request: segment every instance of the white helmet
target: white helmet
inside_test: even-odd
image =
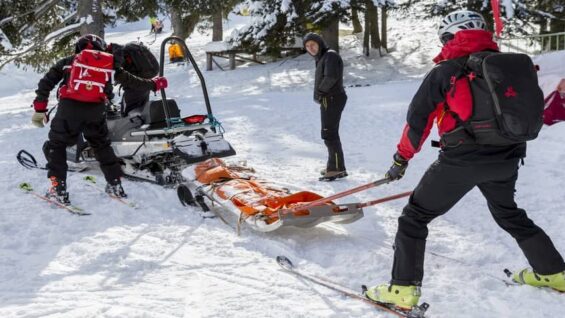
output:
[[[464,30],[469,30],[473,29],[478,30],[486,30],[487,28],[485,21],[482,15],[476,12],[472,11],[465,10],[455,11],[446,15],[440,23],[438,31],[438,35],[443,44],[452,39],[455,34],[459,31]]]

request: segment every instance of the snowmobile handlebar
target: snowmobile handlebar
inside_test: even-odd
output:
[[[323,198],[302,205],[298,205],[289,209],[285,209],[281,211],[281,215],[298,212],[299,211],[304,210],[327,203],[337,199],[341,198],[363,191],[394,181],[389,178],[385,176],[385,178],[377,180],[373,182],[360,186]],[[374,203],[376,204],[380,202]]]
[[[205,80],[198,66],[186,44],[184,40],[179,37],[171,36],[164,39],[161,44],[160,53],[160,58],[159,62],[160,66],[159,71],[159,76],[164,76],[165,52],[166,43],[175,41],[181,45],[184,54],[188,59],[192,65],[200,81],[202,89],[206,107],[207,113],[209,118],[213,118],[213,115],[210,103],[206,85]],[[164,111],[165,115],[167,119],[167,128],[170,128],[170,118],[167,105],[165,89],[161,89],[160,91],[162,99]]]

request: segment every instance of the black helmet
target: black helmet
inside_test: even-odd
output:
[[[102,51],[106,51],[107,47],[107,46],[104,40],[100,37],[94,34],[88,34],[83,36],[78,39],[75,45],[75,54],[79,54],[82,50],[86,49]]]

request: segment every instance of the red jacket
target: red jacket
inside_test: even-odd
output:
[[[407,160],[411,159],[421,148],[429,134],[434,121],[436,121],[440,136],[454,129],[456,125],[456,121],[450,113],[446,113],[445,104],[449,105],[449,110],[455,112],[462,120],[466,120],[472,115],[472,97],[468,82],[464,77],[456,80],[455,76],[460,72],[461,67],[453,62],[445,62],[447,61],[467,56],[473,53],[487,50],[498,51],[498,46],[492,39],[492,33],[482,30],[464,30],[456,33],[454,39],[446,43],[441,52],[433,61],[437,64],[427,75],[411,102],[407,116],[407,122],[400,141],[397,147],[400,155]],[[452,87],[452,81],[455,81],[455,94],[448,94]]]

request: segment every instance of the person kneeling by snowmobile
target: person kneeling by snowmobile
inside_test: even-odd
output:
[[[150,80],[138,78],[122,69],[123,58],[120,45],[112,45],[110,50],[113,54],[105,52],[108,48],[102,38],[96,35],[90,34],[81,37],[75,44],[75,54],[59,60],[39,82],[33,106],[35,111],[32,117],[32,123],[41,128],[48,122],[47,113],[48,98],[52,89],[59,83],[58,94],[59,103],[57,112],[51,124],[46,149],[48,177],[52,182],[47,194],[64,204],[70,204],[69,196],[66,186],[67,165],[66,158],[66,147],[74,145],[81,132],[92,148],[107,182],[106,190],[109,194],[121,197],[127,196],[121,184],[122,171],[119,160],[115,155],[108,137],[105,113],[106,102],[113,97],[111,79],[111,75],[115,72],[115,80],[120,83],[133,84],[156,91],[167,86],[165,77],[156,77]]]
[[[481,14],[470,11],[457,11],[449,14],[441,22],[438,34],[443,45],[441,52],[434,60],[437,64],[424,79],[409,107],[406,126],[387,176],[390,180],[398,180],[404,175],[410,159],[418,152],[436,120],[441,140],[438,144],[441,148],[438,159],[430,166],[413,192],[398,221],[398,230],[395,238],[392,277],[391,282],[369,288],[365,293],[369,299],[409,310],[418,304],[424,272],[424,255],[429,223],[437,217],[446,213],[467,193],[477,186],[488,202],[488,207],[497,224],[515,239],[533,269],[522,270],[514,275],[513,279],[516,283],[565,291],[565,262],[547,234],[531,220],[523,209],[518,208],[514,198],[519,162],[526,154],[526,142],[535,138],[542,126],[543,94],[539,88],[534,65],[526,55],[500,53],[491,33],[486,30],[486,24]],[[495,122],[493,100],[496,96],[502,123],[513,115],[513,135]],[[494,77],[507,88],[498,93],[489,85]],[[518,94],[520,99],[512,99]]]

